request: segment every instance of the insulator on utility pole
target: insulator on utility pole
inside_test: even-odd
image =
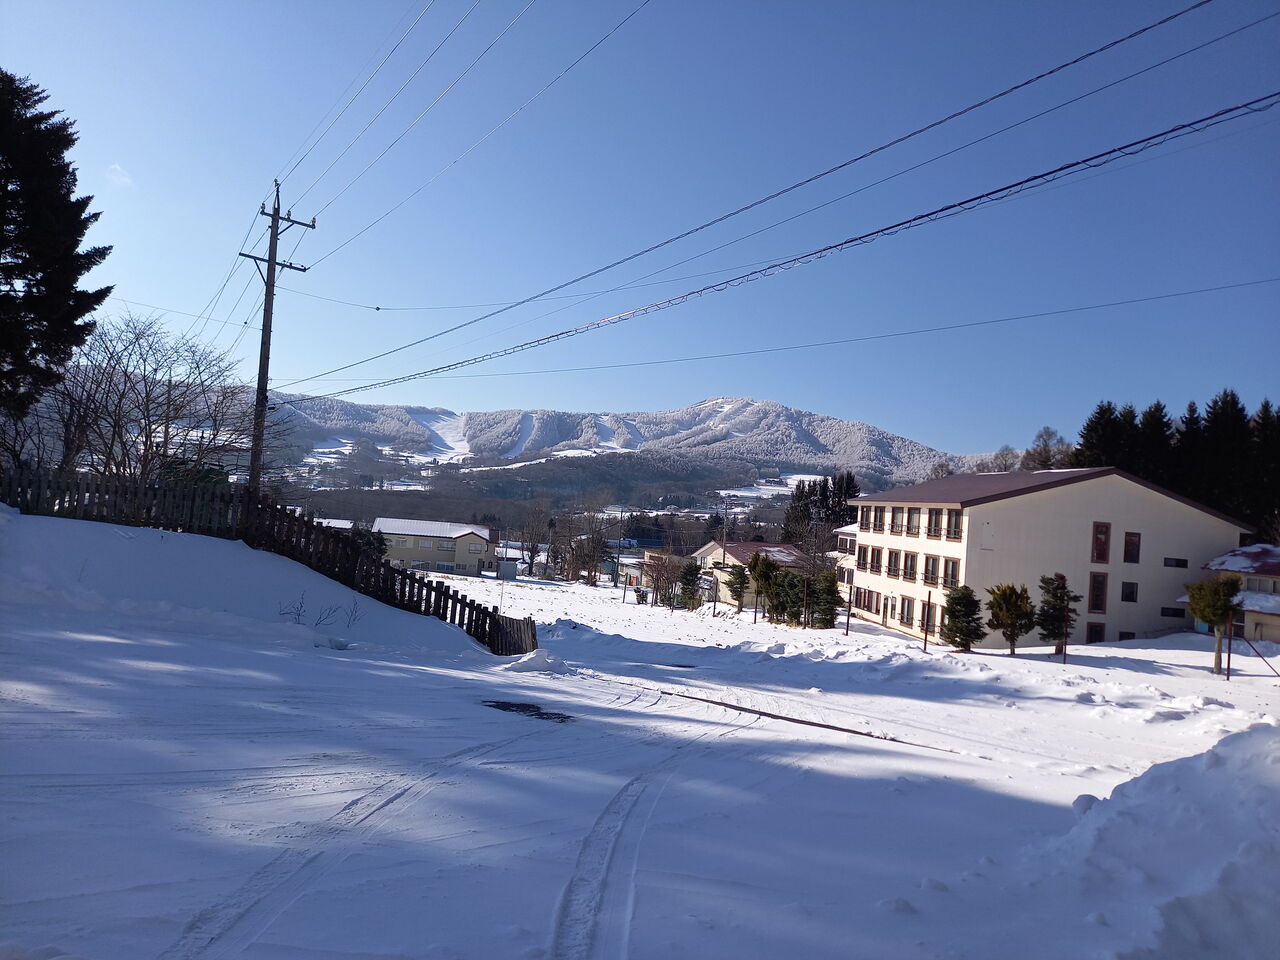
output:
[[[260,208],[259,214],[270,218],[268,257],[264,258],[242,252],[240,256],[253,260],[265,284],[258,374],[255,398],[248,483],[251,495],[256,496],[260,492],[263,463],[266,413],[268,406],[268,389],[271,334],[277,267],[305,273],[306,267],[278,260],[278,238],[293,225],[311,229],[315,227],[314,217],[309,223],[292,219],[291,211],[281,216],[279,181],[274,184],[273,208],[269,214],[263,204]]]

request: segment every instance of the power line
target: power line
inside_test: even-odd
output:
[[[204,314],[195,314],[157,305],[131,300],[116,296],[108,298],[133,306],[145,307],[149,309],[162,311],[167,314],[176,314],[180,316],[190,317],[208,322],[225,325],[232,324],[231,320],[218,320]],[[183,334],[183,339],[188,335]]]
[[[1166,300],[1280,282],[1280,276],[1256,280],[1225,284],[1169,293],[990,319],[964,322],[854,337],[794,344],[777,345],[746,350],[672,358],[497,373],[478,373],[438,377],[443,380],[497,378],[586,372],[738,358],[892,339],[1060,316],[1097,310]],[[375,378],[353,378],[333,382],[366,382]]]
[[[475,0],[470,7],[396,91],[374,114],[365,125],[347,144],[342,150],[297,198],[296,202],[306,196],[350,150],[351,148],[389,107],[428,64],[445,44],[463,24],[479,4],[480,0]]]
[[[444,97],[448,95],[515,25],[537,0],[529,0],[526,4],[486,47],[472,60],[437,97],[415,117],[404,130],[331,198],[318,209],[317,214],[322,213],[342,196],[405,137]]]
[[[307,158],[375,78],[391,57],[435,3],[435,0],[429,0],[417,16],[347,102],[342,107],[325,128],[300,157],[277,180],[282,184]],[[323,115],[304,141],[304,146],[324,120]],[[293,158],[285,162],[287,167]],[[355,83],[353,79],[347,90]],[[346,90],[338,99],[345,95]]]
[[[312,398],[333,397],[419,379],[532,349],[676,306],[698,297],[718,292],[819,260],[845,250],[931,222],[947,218],[1063,178],[1085,169],[1094,169],[1121,158],[1139,153],[1175,139],[1236,119],[1273,108],[1280,103],[1279,91],[1245,103],[1222,109],[1205,117],[1178,125],[1161,132],[1012,183],[882,228],[822,247],[783,261],[661,301],[473,358]]]
[[[429,187],[450,169],[466,157],[539,98],[610,38],[647,5],[651,0],[643,0],[640,4],[557,75],[511,113],[425,182],[374,220],[316,260],[313,266],[317,265],[335,254],[390,216]],[[489,306],[498,304],[484,304]]]
[[[974,111],[1157,28],[1208,4],[1214,0],[1200,0],[1190,6],[1116,40],[1108,43],[917,129],[780,190],[613,262],[467,321],[385,351],[289,384],[293,385],[346,370],[416,346],[537,300],[641,257],[721,223],[873,156]]]

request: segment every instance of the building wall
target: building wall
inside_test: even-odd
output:
[[[860,532],[858,546],[901,550],[920,554],[917,577],[913,583],[857,569],[854,585],[882,593],[880,614],[855,609],[859,617],[906,629],[899,621],[903,596],[914,599],[914,622],[907,632],[919,637],[921,610],[930,589],[937,605],[946,599],[943,583],[931,586],[923,581],[925,555],[959,560],[959,582],[969,585],[985,604],[987,588],[998,583],[1026,584],[1034,600],[1039,600],[1038,577],[1062,572],[1074,592],[1084,595],[1071,642],[1085,642],[1089,624],[1101,624],[1101,640],[1119,640],[1122,633],[1144,637],[1193,626],[1187,617],[1166,615],[1183,609],[1177,601],[1187,583],[1202,578],[1201,564],[1238,545],[1241,528],[1117,476],[1107,476],[964,509],[961,539],[927,538],[924,529],[915,537],[883,531]],[[1094,522],[1110,524],[1108,562],[1092,561]],[[1106,574],[1105,612],[1089,613],[1091,573]],[[1138,563],[1124,562],[1126,532],[1140,534]],[[1125,584],[1136,584],[1136,601],[1121,600]],[[983,645],[1000,646],[1003,639],[993,634]],[[1185,566],[1165,566],[1165,557],[1187,562]],[[1038,642],[1034,632],[1023,643]]]
[[[488,568],[492,561],[492,548],[488,541],[476,534],[469,533],[454,539],[431,537],[401,536],[394,534],[385,534],[388,543],[387,558],[397,565],[430,572],[453,572],[475,575]],[[452,570],[441,570],[442,564],[452,564]]]

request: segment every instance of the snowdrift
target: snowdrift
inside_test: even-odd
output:
[[[488,656],[465,632],[441,621],[397,610],[354,592],[294,561],[247,547],[243,542],[94,522],[22,515],[0,504],[0,601],[47,605],[167,621],[196,621],[228,625],[243,620],[247,639],[256,635],[297,646],[320,646],[386,654],[435,654]]]

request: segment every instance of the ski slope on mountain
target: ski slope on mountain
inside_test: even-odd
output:
[[[312,626],[312,611],[352,601],[347,591],[286,560],[207,538],[15,515],[0,512],[0,845],[0,957],[169,958],[594,958],[1268,957],[1280,931],[1268,898],[1280,859],[1280,743],[1275,680],[1253,656],[1236,655],[1232,682],[1210,676],[1204,638],[1191,635],[1074,650],[1067,666],[1040,656],[927,652],[872,625],[820,633],[623,604],[618,591],[563,585],[464,580],[466,593],[539,620],[542,649],[522,659],[491,658],[453,627],[362,601],[359,619]],[[307,617],[298,625],[278,609],[304,593]]]

